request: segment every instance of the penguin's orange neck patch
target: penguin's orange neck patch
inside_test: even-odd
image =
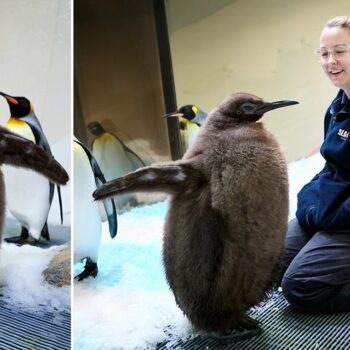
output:
[[[27,124],[23,121],[17,118],[11,117],[10,117],[6,124],[6,126],[13,127],[21,127]]]

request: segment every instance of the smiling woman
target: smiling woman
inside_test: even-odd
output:
[[[325,138],[320,151],[326,162],[325,167],[298,193],[298,205],[295,219],[290,222],[286,241],[284,263],[285,273],[282,282],[283,293],[288,301],[296,308],[313,312],[333,313],[350,312],[350,306],[350,156],[350,142],[348,138],[350,127],[350,17],[345,17],[332,18],[325,26],[321,33],[320,40],[320,48],[315,52],[319,57],[322,68],[334,85],[340,89],[326,113],[324,125],[325,129]]]
[[[323,69],[335,86],[343,90],[349,99],[350,95],[350,17],[337,17],[337,18],[330,20],[326,25],[321,34],[320,41],[320,49],[316,51],[320,54],[320,62]]]

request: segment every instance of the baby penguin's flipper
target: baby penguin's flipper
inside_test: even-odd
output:
[[[61,165],[50,155],[40,147],[36,145],[31,141],[24,138],[12,132],[5,128],[0,127],[0,164],[6,164],[14,166],[27,168],[35,171],[45,176],[50,180],[55,183],[64,185],[68,181],[69,177],[67,173]]]
[[[204,178],[198,170],[194,169],[190,162],[177,162],[175,163],[165,163],[140,169],[124,176],[108,182],[93,193],[94,198],[100,200],[120,194],[123,194],[129,192],[164,192],[173,194],[185,191],[198,184]]]

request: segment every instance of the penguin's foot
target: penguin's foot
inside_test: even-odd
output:
[[[221,344],[228,344],[233,343],[251,338],[260,335],[262,332],[261,323],[246,315],[238,321],[235,327],[228,331],[223,333],[209,333],[209,337],[214,339]]]
[[[45,240],[50,241],[50,238],[48,228],[47,221],[42,229],[41,234],[41,238],[42,236]]]
[[[25,245],[27,244],[35,246],[38,244],[38,240],[34,239],[33,237],[29,236],[27,238],[23,238],[23,236],[22,235],[18,236],[5,238],[4,239],[7,243],[11,243],[15,244],[19,246]]]
[[[234,329],[240,330],[245,329],[261,329],[261,322],[258,321],[254,319],[247,315],[244,315],[238,322]]]
[[[42,231],[41,236],[48,241],[50,241],[50,239],[49,232],[47,231]]]
[[[20,234],[19,236],[4,238],[4,241],[8,243],[13,243],[19,245],[23,245],[26,240],[27,239],[24,239]]]
[[[23,240],[25,240],[29,237],[29,233],[28,229],[23,226],[21,228],[21,236]]]
[[[91,276],[95,278],[97,276],[98,270],[97,263],[93,262],[90,258],[87,258],[83,272],[74,277],[74,279],[80,281],[86,278]]]

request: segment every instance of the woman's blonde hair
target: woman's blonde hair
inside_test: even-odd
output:
[[[350,29],[350,16],[338,16],[331,19],[326,23],[325,27],[331,28],[332,27],[340,27]]]

